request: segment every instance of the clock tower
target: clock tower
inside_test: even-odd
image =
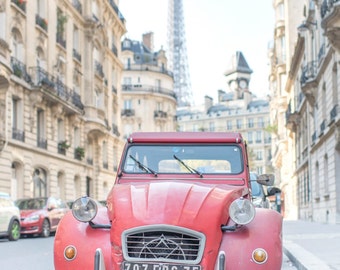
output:
[[[243,52],[238,51],[234,54],[233,54],[231,59],[229,68],[227,70],[224,74],[226,76],[228,85],[229,85],[230,90],[234,91],[235,93],[235,99],[243,99],[244,97],[244,93],[249,91],[249,84],[252,71],[253,72],[249,67],[242,53]]]

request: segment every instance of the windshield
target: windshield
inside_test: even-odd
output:
[[[132,145],[128,148],[123,165],[123,171],[126,173],[155,173],[160,174],[164,173],[179,174],[191,174],[195,173],[200,174],[240,174],[243,170],[243,162],[241,148],[236,145],[156,145]]]
[[[42,209],[44,208],[46,204],[47,198],[41,198],[37,199],[30,199],[20,200],[16,201],[16,204],[20,210],[27,210],[38,209]]]

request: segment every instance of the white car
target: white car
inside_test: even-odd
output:
[[[11,241],[15,241],[19,239],[20,237],[20,213],[19,209],[10,198],[9,194],[0,192],[0,237],[6,237]]]

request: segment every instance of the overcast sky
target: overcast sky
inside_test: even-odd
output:
[[[274,11],[272,7],[272,0],[183,0],[184,17],[188,58],[188,64],[192,89],[196,105],[203,104],[205,95],[212,97],[217,103],[217,89],[228,90],[225,78],[223,74],[229,65],[231,57],[237,50],[242,52],[249,66],[253,71],[250,84],[250,90],[259,97],[263,97],[269,94],[268,87],[269,64],[268,56],[268,43],[273,39],[274,19]],[[126,36],[132,39],[141,41],[143,33],[153,31],[154,35],[155,50],[159,50],[162,46],[167,49],[167,12],[168,0],[120,0],[119,7],[126,20],[127,32]]]

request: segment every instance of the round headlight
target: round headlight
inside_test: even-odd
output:
[[[75,200],[72,206],[72,213],[75,218],[79,221],[84,222],[88,222],[90,221],[96,216],[97,212],[97,206],[96,202],[92,199],[88,197],[82,197],[76,200]]]
[[[229,213],[232,220],[237,224],[244,225],[250,223],[253,219],[255,215],[255,207],[248,199],[240,198],[232,202],[229,208]]]

